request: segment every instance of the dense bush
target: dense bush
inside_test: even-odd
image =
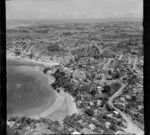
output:
[[[111,130],[116,131],[117,129],[116,125],[112,124],[111,123],[110,128]]]
[[[46,74],[48,70],[52,69],[49,67],[45,67],[43,70],[44,73]]]
[[[48,51],[57,52],[61,51],[61,50],[60,46],[56,44],[51,44],[53,45],[49,45],[47,48]]]
[[[103,90],[104,88],[103,92],[105,93],[109,93],[111,91],[111,87],[110,86],[106,84],[105,86],[104,84]]]
[[[75,92],[74,86],[76,85],[71,81],[71,80],[70,76],[66,75],[66,74],[63,70],[59,69],[57,69],[55,73],[52,75],[54,76],[56,80],[55,81],[52,85],[52,86],[54,89],[59,88],[61,87],[65,89],[65,91],[69,92],[71,95],[76,95]]]
[[[92,109],[88,109],[84,112],[90,116],[93,116],[94,115],[94,111]]]
[[[128,84],[132,85],[136,83],[138,79],[136,75],[134,74],[133,74],[129,76],[128,79]]]
[[[106,109],[111,112],[114,111],[114,108],[107,103],[106,105]]]
[[[120,76],[119,70],[118,72],[117,70],[112,73],[111,74],[112,78],[114,79],[118,79]]]

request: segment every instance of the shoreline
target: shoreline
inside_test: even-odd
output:
[[[14,59],[12,60],[16,60],[20,62],[21,62],[22,59],[23,61],[28,63],[29,64],[30,63],[35,64],[39,65],[38,64],[42,66],[49,66],[58,65],[61,63],[54,61],[45,62],[39,61],[34,60],[36,59],[31,59],[23,58],[19,56],[15,56],[9,55],[7,53],[6,57],[6,61],[9,60]]]
[[[62,91],[59,93],[56,92],[56,98],[53,104],[51,105],[53,106],[51,106],[39,114],[39,115],[32,116],[30,117],[34,119],[45,118],[54,120],[58,120],[61,124],[62,123],[64,118],[67,116],[69,116],[75,113],[78,114],[78,110],[76,106],[76,103],[74,102],[74,98],[70,95],[69,94]],[[63,103],[68,102],[65,104]],[[65,110],[65,115],[64,113]],[[59,114],[58,116],[56,115]]]
[[[59,93],[54,90],[55,94],[56,94],[56,98],[53,104],[45,110],[38,115],[38,116],[36,115],[31,118],[38,119],[41,117],[49,118],[47,117],[56,112],[62,113],[60,112],[62,111],[58,110],[66,106],[68,108],[66,112],[66,115],[72,115],[73,113],[77,113],[78,115],[78,111],[77,109],[75,101],[74,103],[74,98],[68,93],[66,93],[62,91]],[[30,64],[32,65],[39,66],[37,65],[44,66],[48,66],[59,65],[59,63],[55,62],[51,61],[53,62],[45,62],[37,61],[33,59],[27,59],[20,57],[15,56],[7,55],[6,60],[16,60],[20,63],[24,63],[30,65]],[[66,99],[66,103],[67,102],[65,105],[63,104]],[[53,81],[49,84],[51,84],[54,80],[51,80]],[[49,83],[49,80],[48,81]]]
[[[52,106],[43,112],[38,116],[38,118],[43,117],[47,117],[54,113],[58,113],[59,111],[61,114],[61,106],[63,109],[64,105],[63,104],[66,99],[67,103],[65,107],[67,107],[67,110],[66,115],[71,115],[75,113],[78,114],[78,111],[75,103],[72,96],[67,93],[66,93],[62,91],[59,93],[56,92],[56,99]]]

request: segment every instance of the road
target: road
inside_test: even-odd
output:
[[[109,58],[107,63],[104,65],[102,69],[104,70],[108,69],[108,65],[110,65],[110,64],[113,59],[111,58]]]
[[[136,69],[136,65],[138,60],[137,57],[136,57],[133,64],[133,69],[135,70]]]
[[[123,118],[126,122],[127,124],[127,128],[123,128],[123,130],[129,133],[132,133],[136,135],[144,135],[144,131],[142,130],[134,123],[133,122],[130,118],[131,117],[129,117],[113,105],[113,100],[120,95],[121,95],[121,94],[123,90],[126,86],[126,84],[122,84],[122,87],[113,95],[112,95],[108,101],[108,104],[113,107],[116,111],[120,113]]]

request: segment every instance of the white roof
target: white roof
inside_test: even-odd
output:
[[[79,132],[75,131],[71,134],[82,134]]]
[[[110,122],[106,121],[108,122],[105,122],[106,125],[110,125]]]
[[[117,114],[119,113],[116,111],[112,111]]]

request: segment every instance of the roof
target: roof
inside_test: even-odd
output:
[[[75,131],[71,134],[82,134],[79,132]]]
[[[120,114],[116,111],[112,111],[116,114]]]
[[[114,134],[119,134],[117,135],[124,134],[129,134],[127,132],[123,131],[118,131]]]
[[[87,134],[100,134],[98,133],[93,131],[87,128],[85,128],[81,130],[82,133]]]

